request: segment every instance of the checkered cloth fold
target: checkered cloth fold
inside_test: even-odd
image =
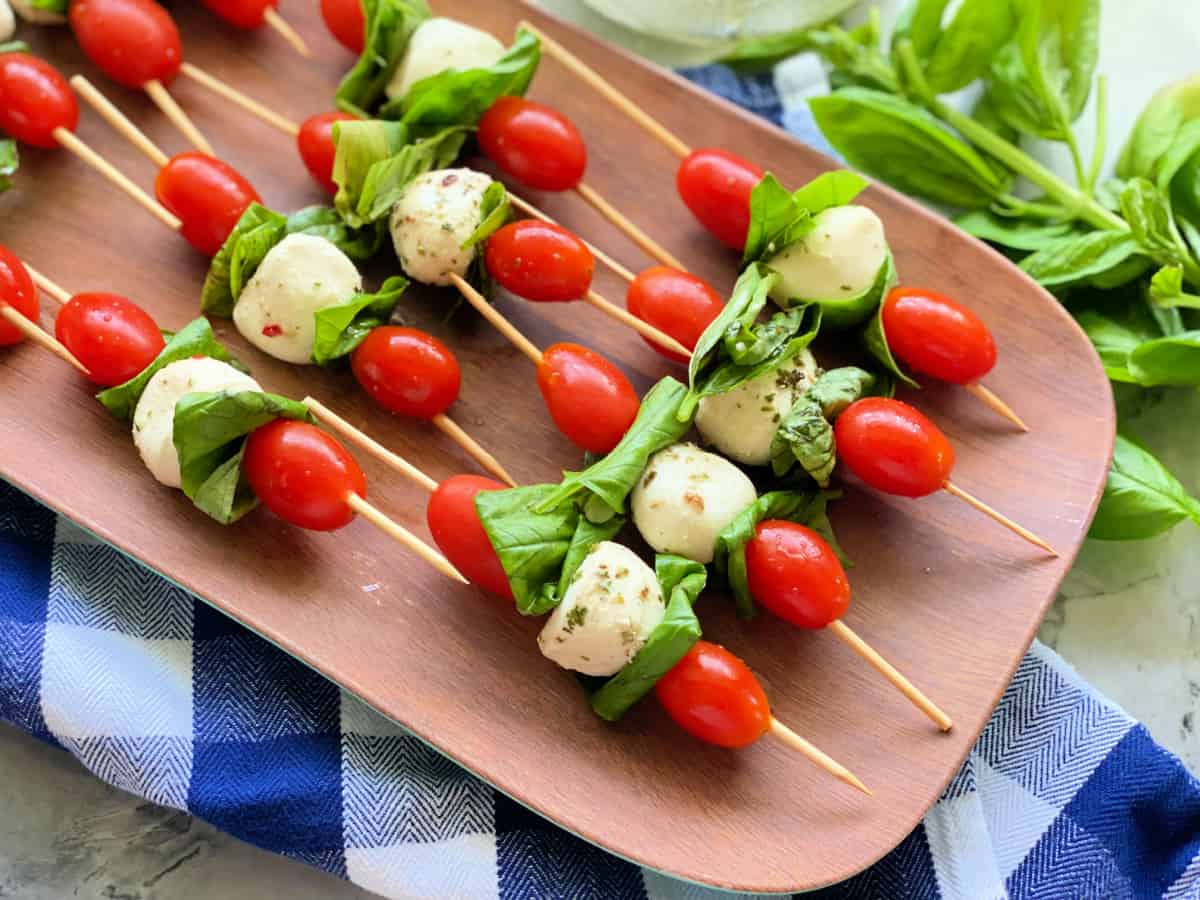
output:
[[[716,900],[733,896],[689,886],[614,858],[513,803],[256,635],[0,481],[0,718],[69,752],[103,780],[158,803],[189,811],[244,840],[342,876],[387,897],[601,900]],[[1082,682],[1052,651],[1035,643],[963,768],[922,824],[885,859],[850,881],[811,894],[823,900],[992,900],[996,898],[1200,898],[1200,784],[1132,718]],[[745,80],[711,67],[688,75],[817,142],[811,123],[770,78]]]

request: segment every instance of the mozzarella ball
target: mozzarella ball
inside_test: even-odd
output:
[[[36,25],[65,25],[68,17],[62,14],[36,8],[30,0],[11,0],[11,6],[19,18],[26,22]],[[6,39],[2,26],[4,14],[0,8],[0,40]],[[7,5],[5,0],[0,0],[0,6]],[[11,37],[11,30],[7,37]]]
[[[689,443],[678,443],[661,450],[651,458],[632,494],[632,512],[634,522],[642,536],[656,551],[675,554],[706,564],[713,561],[716,537],[735,517],[758,498],[751,480],[729,461]]]
[[[726,457],[742,464],[759,466],[769,463],[771,443],[781,421],[796,401],[815,381],[818,375],[817,362],[807,348],[777,369],[749,381],[726,393],[704,397],[699,403],[695,420],[696,427],[705,440]]]
[[[664,617],[665,601],[654,571],[626,546],[605,540],[595,545],[577,570],[559,606],[552,612],[538,638],[542,654],[564,668],[595,676],[609,676],[617,673],[635,656]]]
[[[148,382],[135,409],[133,421],[133,440],[145,464],[157,480],[168,487],[181,487],[180,465],[173,439],[175,406],[182,397],[192,392],[243,391],[261,391],[260,387],[254,379],[224,362],[207,357],[178,360],[160,369]]]
[[[872,286],[887,256],[888,250],[882,222],[872,210],[855,204],[830,208],[814,217],[814,228],[806,237],[769,258],[766,264],[781,276],[770,296],[781,304],[797,298],[806,300],[845,299],[859,295]]]
[[[311,363],[315,336],[315,313],[320,309],[346,302],[362,289],[362,278],[354,263],[329,240],[311,235],[294,234],[286,237],[268,252],[238,298],[233,313],[233,320],[239,332],[255,347],[276,358],[292,364]]]
[[[13,11],[6,0],[0,0],[0,42],[4,42],[10,40],[14,35],[16,26]]]
[[[418,27],[411,37],[401,61],[384,92],[391,99],[405,96],[415,83],[449,68],[465,69],[490,67],[506,53],[504,45],[490,34],[449,18],[436,17],[427,20]]]
[[[481,223],[482,197],[492,180],[488,175],[466,168],[432,171],[416,178],[408,185],[392,212],[390,228],[396,254],[405,273],[418,282],[440,286],[451,285],[450,273],[465,276],[475,256],[475,247],[461,249],[462,245]]]

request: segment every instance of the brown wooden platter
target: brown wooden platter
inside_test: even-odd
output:
[[[360,521],[334,534],[304,533],[261,510],[225,529],[147,475],[123,425],[110,418],[73,371],[29,343],[0,353],[0,475],[280,645],[512,797],[607,850],[669,874],[733,890],[775,892],[810,889],[850,877],[898,844],[941,793],[990,715],[1079,548],[1104,481],[1115,426],[1109,384],[1084,335],[1056,302],[1000,256],[887,188],[872,187],[862,199],[883,217],[903,280],[954,295],[980,313],[996,334],[1001,360],[987,383],[1012,403],[1033,429],[1021,436],[960,389],[931,385],[914,397],[957,445],[956,481],[1049,540],[1063,555],[1052,560],[945,494],[918,501],[886,498],[851,483],[832,513],[838,536],[853,559],[854,600],[846,620],[955,718],[954,731],[943,735],[837,639],[792,628],[768,616],[742,624],[725,597],[711,591],[697,606],[706,635],[742,656],[766,684],[776,715],[857,773],[876,793],[867,799],[770,740],[743,751],[724,751],[693,741],[648,700],[615,726],[594,717],[571,676],[539,655],[534,638],[541,623],[474,589],[458,587]],[[168,328],[195,318],[206,260],[66,153],[27,151],[16,189],[0,196],[0,241],[70,290],[112,290],[132,296]],[[451,292],[411,289],[402,302],[405,318],[448,341],[463,365],[463,395],[451,412],[523,482],[554,480],[580,458],[547,418],[528,361],[465,306],[450,317]],[[514,1],[437,0],[437,10],[509,39],[519,18],[529,17],[576,51],[687,142],[729,148],[769,168],[786,184],[799,185],[834,163],[752,116]],[[570,114],[589,141],[588,180],[694,270],[726,293],[736,276],[736,259],[702,231],[675,196],[675,159],[548,57],[529,94]],[[283,11],[317,51],[314,61],[301,60],[274,34],[233,32],[192,2],[174,6],[187,57],[296,120],[329,107],[336,81],[353,60],[327,35],[313,4],[286,4]],[[476,467],[430,426],[389,417],[360,392],[349,374],[286,366],[250,348],[224,320],[215,329],[267,389],[297,397],[313,393],[438,479]],[[253,181],[268,205],[285,211],[323,200],[288,139],[182,80],[172,90],[223,156]],[[673,368],[631,333],[582,305],[535,306],[504,297],[498,305],[540,346],[575,338],[610,356],[642,390]],[[115,88],[86,63],[67,30],[25,28],[21,36],[64,71],[86,73],[170,153],[188,148],[143,96]],[[553,215],[636,270],[649,261],[574,195],[533,198]],[[368,473],[370,500],[423,536],[425,494],[358,453]],[[86,109],[78,133],[147,188],[154,168]],[[597,289],[620,302],[625,284],[598,268]]]

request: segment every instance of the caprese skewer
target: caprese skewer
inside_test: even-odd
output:
[[[4,247],[0,247],[0,347],[13,346],[26,339],[31,340],[63,359],[85,375],[89,374],[88,370],[61,341],[44,330],[40,325],[40,306],[35,285],[19,259]]]

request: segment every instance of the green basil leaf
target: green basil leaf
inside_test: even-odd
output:
[[[36,9],[61,15],[66,17],[68,10],[68,0],[31,0],[31,6]]]
[[[1166,195],[1171,192],[1171,184],[1175,177],[1186,164],[1200,153],[1200,117],[1182,125],[1167,150],[1157,162],[1155,168],[1155,186]]]
[[[287,217],[285,231],[286,235],[301,234],[318,237],[330,242],[351,259],[362,261],[369,260],[378,253],[383,241],[385,229],[377,225],[355,228],[348,225],[333,207],[316,205],[304,208]]]
[[[960,90],[986,73],[991,59],[998,50],[1009,41],[1016,28],[1017,22],[1014,9],[1008,0],[964,0],[946,29],[940,34],[926,62],[924,75],[931,88],[938,94]]]
[[[1145,448],[1126,435],[1117,433],[1112,464],[1098,511],[1089,531],[1089,537],[1101,540],[1139,540],[1149,538],[1166,531],[1187,517],[1200,524],[1200,502],[1190,495],[1166,467]]]
[[[597,544],[613,539],[623,529],[625,522],[624,517],[614,516],[601,523],[592,522],[581,515],[563,560],[560,573],[556,584],[547,584],[542,587],[539,611],[548,611],[559,603],[569,587],[572,579],[585,559]]]
[[[1196,309],[1200,309],[1200,295],[1188,293],[1184,288],[1182,268],[1178,263],[1160,268],[1151,279],[1149,287],[1149,296],[1153,304],[1159,307],[1168,308],[1182,307]]]
[[[27,53],[31,50],[25,42],[19,40],[11,40],[13,41],[0,42],[0,53]],[[65,14],[65,0],[61,0],[63,7]],[[37,7],[37,0],[34,0],[33,6]]]
[[[1143,342],[1129,354],[1128,369],[1133,378],[1144,387],[1159,386],[1180,386],[1193,387],[1200,386],[1200,331],[1185,331],[1177,334]]]
[[[863,332],[863,340],[866,347],[872,356],[876,358],[895,379],[911,388],[920,389],[919,383],[904,371],[892,354],[886,335],[882,314],[882,304],[874,315]]]
[[[869,394],[875,385],[876,378],[864,370],[854,367],[844,367],[824,372],[808,391],[798,399],[781,421],[770,447],[772,470],[777,477],[787,474],[796,463],[822,487],[827,487],[836,463],[836,451],[832,423],[849,404]]]
[[[769,172],[752,191],[750,205],[751,218],[743,255],[743,264],[761,260],[784,249],[807,235],[811,230],[813,217],[830,208],[849,204],[869,183],[860,176],[847,170],[837,170],[824,173],[792,193],[788,193]]]
[[[965,142],[947,130],[927,111],[911,102],[880,91],[853,87],[808,100],[811,110],[824,135],[852,166],[887,181],[899,190],[954,207],[982,209],[1006,192],[1010,180],[999,175],[987,161]]]
[[[201,297],[201,312],[226,318],[231,317],[237,297],[266,254],[284,235],[287,218],[257,203],[252,203],[244,212],[221,248],[212,260],[203,285]]]
[[[899,12],[891,40],[893,49],[904,39],[910,40],[918,59],[924,61],[933,53],[942,34],[942,20],[950,0],[914,0]]]
[[[835,24],[809,32],[810,49],[822,56],[834,69],[830,79],[836,88],[852,85],[876,88],[890,92],[900,91],[901,87],[893,67],[881,49],[879,10],[872,6],[867,12],[866,21],[852,29],[846,30]]]
[[[0,192],[7,190],[12,186],[12,179],[19,167],[19,154],[16,142],[8,138],[0,140]]]
[[[1078,322],[1088,336],[1101,359],[1109,379],[1115,382],[1136,383],[1136,378],[1129,372],[1129,355],[1144,341],[1143,337],[1111,319],[1096,312],[1086,311],[1076,317]]]
[[[1187,236],[1192,256],[1200,260],[1200,200],[1200,151],[1187,159],[1179,168],[1172,178],[1170,188],[1170,197],[1176,213],[1176,222]]]
[[[1082,234],[1071,234],[1052,240],[1041,249],[1022,260],[1019,267],[1041,284],[1048,287],[1074,283],[1102,274],[1120,265],[1139,253],[1138,243],[1130,232],[1118,231],[1094,231]]]
[[[366,119],[384,96],[386,88],[403,57],[413,32],[432,15],[425,0],[362,0],[365,23],[365,36],[364,49],[356,64],[340,83],[335,96],[338,108]]]
[[[689,389],[696,390],[701,372],[716,364],[727,331],[753,325],[768,301],[770,290],[780,278],[761,264],[754,263],[747,267],[739,277],[730,296],[721,313],[705,330],[695,345],[689,364]]]
[[[205,318],[200,317],[187,324],[171,337],[155,359],[139,374],[125,383],[108,388],[96,394],[96,398],[118,419],[132,419],[135,408],[149,380],[160,370],[173,362],[199,356],[209,357],[244,369],[215,338],[210,324]]]
[[[613,515],[624,512],[626,500],[644,471],[650,457],[658,451],[679,441],[691,426],[691,415],[680,419],[677,413],[687,394],[687,388],[669,376],[659,381],[643,398],[636,419],[617,446],[608,454],[580,472],[565,473],[563,482],[537,501],[536,509],[540,512],[548,512],[574,501],[585,508],[589,518],[601,521]]]
[[[1157,91],[1140,114],[1118,159],[1115,172],[1122,178],[1141,177],[1152,178],[1157,174],[1160,161],[1179,137],[1180,131],[1187,123],[1200,117],[1200,75],[1193,75],[1163,87]]]
[[[707,582],[707,572],[704,565],[678,556],[658,554],[655,561],[655,569],[666,607],[663,619],[655,628],[633,659],[592,694],[590,702],[595,713],[607,721],[616,721],[653,688],[657,682],[681,660],[701,636],[701,626],[692,608]]]
[[[983,210],[973,210],[954,219],[955,224],[967,233],[987,242],[1018,250],[1035,251],[1041,248],[1048,242],[1072,233],[1074,227],[1069,223],[1051,223],[999,216],[992,212]]]
[[[481,199],[480,224],[460,247],[464,249],[471,248],[484,241],[507,222],[511,213],[510,198],[504,185],[498,181],[491,181]]]
[[[332,361],[348,355],[364,340],[373,329],[387,323],[409,282],[402,276],[393,276],[386,279],[377,292],[356,294],[344,303],[318,309],[315,314],[315,329],[312,359],[317,365],[326,365]]]
[[[305,404],[278,395],[256,391],[188,393],[176,403],[173,428],[173,440],[179,457],[183,491],[198,508],[222,524],[230,524],[252,509],[258,501],[240,471],[246,435],[278,418],[313,421]]]
[[[335,155],[333,178],[338,187],[334,202],[337,211],[349,225],[358,226],[381,221],[388,216],[410,182],[419,175],[450,166],[458,156],[470,132],[470,128],[459,126],[444,129],[421,139],[413,140],[409,128],[398,122],[376,120],[337,123],[334,127]]]
[[[727,332],[724,341],[725,358],[737,367],[756,366],[777,355],[787,342],[802,330],[803,322],[811,307],[797,307],[775,313],[767,321],[748,327],[739,322],[736,328]]]
[[[487,67],[466,69],[450,68],[416,82],[403,97],[390,100],[379,111],[381,118],[398,119],[409,127],[430,131],[453,126],[476,126],[486,110],[502,96],[525,94],[540,61],[540,41],[531,33],[519,27],[513,44],[499,60]]]
[[[1180,246],[1176,241],[1171,219],[1171,212],[1166,197],[1147,179],[1137,177],[1130,180],[1120,195],[1121,211],[1142,251],[1163,265],[1169,265],[1180,261]]]
[[[738,616],[751,619],[756,613],[756,607],[749,587],[745,556],[745,547],[753,537],[758,523],[770,519],[783,519],[807,525],[824,536],[832,534],[826,512],[827,503],[841,495],[837,492],[780,490],[764,494],[732,520],[717,536],[713,566],[728,579]],[[835,542],[830,542],[840,557],[841,553]]]

